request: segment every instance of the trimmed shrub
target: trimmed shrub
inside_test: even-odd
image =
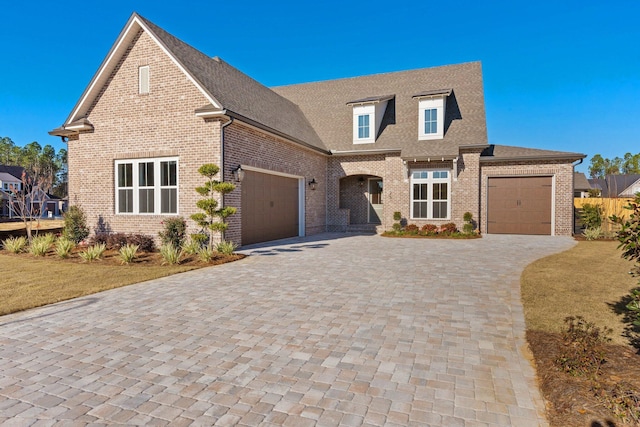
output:
[[[68,210],[64,215],[64,227],[62,233],[63,236],[77,244],[89,236],[89,229],[86,223],[86,216],[83,210],[78,206],[70,206]]]
[[[586,228],[582,233],[586,240],[596,240],[603,236],[603,232],[600,226],[596,227],[590,228]]]
[[[413,224],[408,224],[404,229],[405,231],[409,233],[414,234],[418,232],[419,228],[417,225]]]
[[[109,249],[118,250],[127,245],[137,245],[142,252],[153,252],[155,249],[155,241],[149,236],[138,234],[112,233],[96,233],[90,240],[90,244],[94,245],[97,244],[104,244]]]
[[[436,225],[430,224],[424,224],[426,225],[422,226],[421,231],[426,234],[436,234],[438,230],[438,228]]]
[[[171,244],[175,247],[178,248],[182,247],[186,237],[186,222],[184,218],[180,217],[166,219],[160,223],[164,225],[164,230],[158,233],[163,245],[167,244]]]
[[[574,376],[586,374],[592,377],[598,376],[600,367],[605,361],[605,350],[604,345],[610,341],[609,335],[612,333],[612,329],[604,328],[602,329],[587,321],[581,316],[570,316],[565,319],[566,328],[562,334],[564,345],[556,362],[564,371]]]
[[[196,241],[192,238],[187,241],[184,242],[181,249],[182,249],[183,253],[187,255],[192,255],[197,254],[200,249],[202,246],[202,244]]]
[[[456,232],[457,230],[456,224],[454,223],[447,223],[440,226],[440,228],[441,232],[444,233],[452,234]]]

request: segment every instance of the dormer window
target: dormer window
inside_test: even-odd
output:
[[[443,89],[441,90],[430,91],[412,96],[419,100],[418,107],[419,114],[418,127],[418,139],[423,140],[442,139],[444,136],[444,124],[446,99],[451,93],[452,89]]]
[[[372,97],[349,102],[348,105],[353,107],[353,144],[361,144],[374,143],[379,132],[384,114],[389,100],[394,98],[393,94],[388,96]]]
[[[370,139],[370,114],[364,114],[362,115],[358,115],[358,139]]]

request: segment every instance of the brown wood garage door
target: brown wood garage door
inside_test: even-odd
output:
[[[496,177],[488,179],[488,192],[487,207],[488,233],[501,234],[551,235],[551,227],[552,177]]]
[[[242,184],[242,199],[241,204],[242,244],[244,245],[297,236],[299,235],[299,222],[298,183],[297,179],[250,171],[246,171]]]

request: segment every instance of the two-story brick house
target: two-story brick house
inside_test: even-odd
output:
[[[225,180],[234,181],[238,188],[225,197],[224,204],[237,207],[239,212],[230,218],[226,239],[245,244],[319,232],[345,230],[356,225],[390,229],[396,210],[411,224],[462,224],[464,212],[471,212],[483,233],[569,235],[572,230],[573,163],[585,157],[581,154],[488,144],[481,67],[478,62],[297,85],[268,88],[216,57],[208,57],[137,14],[133,14],[63,126],[49,132],[68,141],[69,201],[84,208],[92,225],[107,225],[113,231],[157,234],[165,217],[178,215],[187,218],[196,211],[197,194],[193,189],[203,182],[196,169],[208,161],[220,165]]]

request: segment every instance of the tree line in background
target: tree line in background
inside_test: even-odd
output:
[[[55,148],[48,144],[43,147],[37,142],[32,142],[22,147],[17,145],[8,137],[0,137],[0,165],[19,166],[23,167],[31,178],[36,181],[42,190],[50,194],[60,197],[65,197],[67,194],[67,150],[63,148],[56,152]]]
[[[631,174],[640,174],[640,153],[636,154],[626,153],[623,158],[617,157],[612,159],[604,158],[599,154],[594,155],[590,160],[589,173],[591,178],[605,178],[606,175]]]

